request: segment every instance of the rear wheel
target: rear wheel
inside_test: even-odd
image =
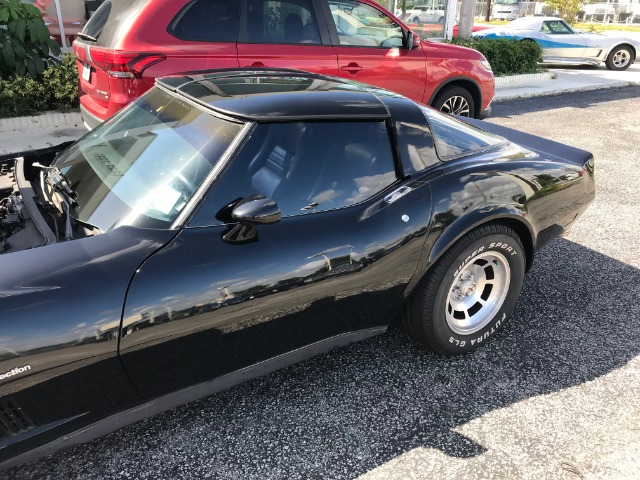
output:
[[[626,46],[620,46],[613,49],[609,54],[605,62],[608,69],[613,70],[620,71],[628,69],[632,62],[633,54],[630,48]]]
[[[474,117],[475,113],[475,108],[473,99],[470,93],[465,88],[457,86],[453,86],[451,87],[447,87],[441,92],[437,96],[433,103],[433,108],[449,114],[467,117]]]
[[[525,270],[525,253],[520,239],[514,231],[504,225],[488,225],[473,231],[462,238],[441,257],[415,291],[408,304],[405,320],[406,330],[415,340],[439,353],[450,355],[472,351],[489,341],[504,324],[516,304],[523,282]]]

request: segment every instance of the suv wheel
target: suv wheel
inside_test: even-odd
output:
[[[453,86],[451,87],[447,87],[437,95],[432,105],[436,109],[448,114],[469,117],[475,117],[475,107],[473,99],[470,93],[465,88],[457,86]]]

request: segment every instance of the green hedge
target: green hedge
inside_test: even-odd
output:
[[[78,107],[78,73],[74,57],[70,55],[65,55],[58,64],[49,66],[36,78],[29,75],[20,76],[16,75],[8,78],[0,78],[0,118],[38,114],[50,110],[70,110]]]
[[[477,50],[483,54],[491,66],[495,76],[532,73],[536,73],[544,70],[539,64],[542,60],[542,49],[539,44],[534,41],[528,40],[498,39],[481,39],[471,38],[467,39],[453,38],[452,43]]]

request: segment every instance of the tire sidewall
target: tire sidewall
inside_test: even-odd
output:
[[[516,304],[521,290],[525,271],[525,258],[523,249],[519,241],[506,234],[493,234],[474,241],[455,257],[447,269],[441,281],[435,297],[432,314],[434,333],[437,341],[442,348],[452,353],[461,353],[471,351],[485,344],[503,327]],[[479,254],[493,251],[502,254],[510,265],[510,278],[509,291],[501,307],[494,317],[481,330],[469,335],[461,335],[452,331],[447,322],[445,313],[447,296],[452,285],[459,272],[466,266],[472,263]]]

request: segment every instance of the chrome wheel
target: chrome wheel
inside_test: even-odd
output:
[[[451,96],[443,103],[440,109],[442,112],[450,114],[455,115],[470,117],[470,106],[468,102],[464,97],[460,96]]]
[[[628,65],[631,60],[631,56],[629,52],[624,49],[616,51],[612,58],[612,62],[615,67],[619,69],[622,69]]]
[[[508,293],[511,279],[511,271],[507,259],[499,252],[492,251],[477,255],[474,259],[461,270],[451,285],[446,299],[445,312],[447,324],[452,331],[460,335],[470,335],[482,329],[495,317],[502,306]]]

